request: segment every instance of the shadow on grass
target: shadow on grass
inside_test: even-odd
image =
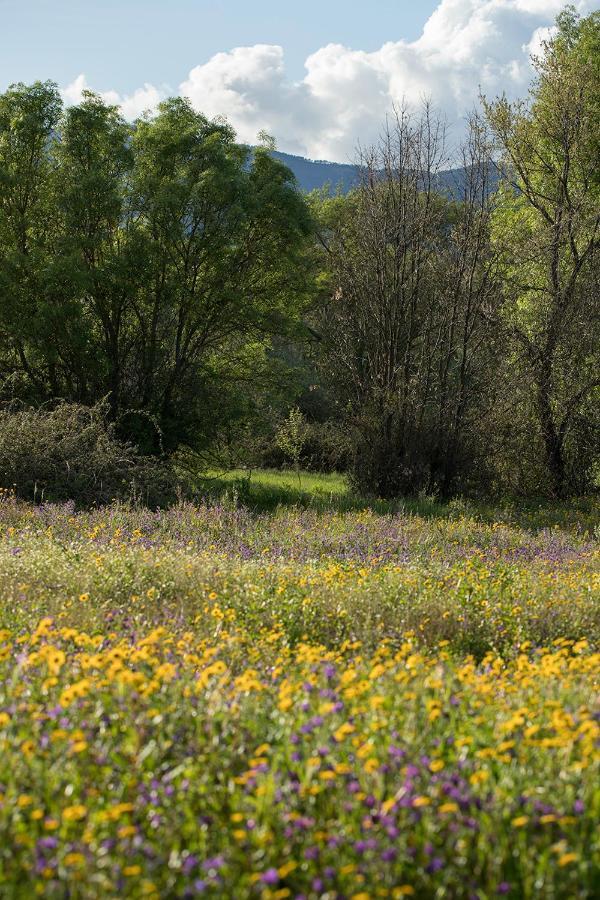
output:
[[[472,518],[486,524],[501,523],[534,532],[554,528],[600,537],[600,496],[579,498],[560,505],[543,499],[519,500],[501,499],[494,503],[462,498],[458,498],[444,502],[429,496],[406,497],[390,500],[365,497],[352,492],[345,476],[337,473],[325,474],[301,472],[299,479],[296,472],[276,470],[237,470],[224,473],[210,473],[198,478],[197,489],[205,497],[217,502],[240,504],[257,513],[273,511],[281,507],[295,507],[324,513],[370,511],[379,515],[397,514],[442,519]]]

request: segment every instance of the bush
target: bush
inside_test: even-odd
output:
[[[305,471],[325,473],[344,472],[350,468],[353,454],[352,441],[349,431],[331,420],[324,422],[307,422],[299,458],[300,467]],[[263,446],[258,456],[259,466],[266,468],[284,468],[289,461],[289,455],[284,452],[276,437],[271,437]]]
[[[139,501],[151,506],[163,505],[176,497],[175,477],[168,465],[142,456],[135,446],[118,438],[113,424],[108,420],[106,404],[102,402],[92,407],[71,403],[62,403],[52,408],[22,408],[6,407],[0,410],[0,482],[4,487],[13,489],[18,496],[37,502],[73,500],[83,506],[107,503],[114,499]]]

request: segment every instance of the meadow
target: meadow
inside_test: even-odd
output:
[[[207,500],[157,512],[120,504],[85,512],[69,504],[33,506],[4,493],[0,507],[0,895],[12,898],[198,897],[239,898],[473,898],[591,898],[600,895],[600,704],[600,509],[594,501],[562,508],[443,505],[430,499],[372,504],[352,495],[339,477],[235,473],[206,481]]]

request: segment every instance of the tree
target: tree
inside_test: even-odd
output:
[[[289,171],[262,147],[254,151],[237,143],[230,127],[208,120],[180,98],[163,102],[156,116],[128,125],[117,110],[87,91],[80,104],[63,110],[55,85],[49,84],[11,87],[0,99],[0,275],[3,300],[0,316],[0,367],[10,393],[40,401],[61,397],[90,405],[107,396],[118,429],[150,452],[170,451],[182,444],[204,447],[230,417],[241,414],[246,382],[268,377],[272,336],[292,334],[310,292],[310,276],[303,262],[312,227],[309,211]]]
[[[0,369],[4,382],[9,381],[9,391],[34,396],[42,393],[49,373],[43,370],[44,346],[50,335],[41,320],[45,287],[45,273],[52,255],[49,242],[54,214],[48,190],[53,161],[50,150],[58,123],[61,107],[60,97],[54,84],[47,82],[28,87],[22,84],[12,85],[0,98],[0,292],[2,299],[0,306]]]
[[[468,469],[467,458],[473,451],[473,422],[481,410],[481,375],[489,348],[485,338],[489,329],[481,308],[494,306],[494,260],[488,240],[490,172],[481,124],[473,121],[472,140],[467,149],[460,196],[453,203],[438,193],[437,173],[444,162],[443,128],[426,106],[419,118],[401,109],[384,133],[380,145],[362,154],[362,178],[358,189],[345,200],[338,198],[325,202],[321,233],[329,275],[330,298],[321,325],[325,341],[325,364],[339,401],[341,415],[355,435],[354,477],[359,488],[386,497],[424,489],[450,492]]]
[[[300,464],[301,455],[308,437],[308,425],[299,407],[295,406],[290,409],[287,419],[283,421],[277,431],[275,439],[278,447],[293,464],[298,478],[299,487],[301,487]]]
[[[534,61],[537,77],[529,102],[510,103],[504,98],[484,106],[502,157],[503,184],[494,221],[494,242],[502,256],[504,287],[502,322],[531,403],[533,440],[539,439],[552,494],[559,497],[572,490],[583,490],[590,476],[593,458],[600,453],[600,431],[587,427],[593,415],[599,428],[598,405],[600,385],[600,308],[598,292],[598,249],[600,234],[600,203],[597,159],[600,100],[600,70],[595,52],[600,46],[600,15],[596,13],[581,21],[571,8],[558,17],[558,34],[546,45],[543,56]]]
[[[246,378],[249,372],[259,379],[265,350],[272,335],[286,332],[297,317],[307,296],[307,278],[301,259],[312,229],[307,206],[296,189],[290,172],[261,148],[252,152],[236,143],[230,127],[212,123],[194,111],[186,100],[176,99],[163,103],[156,118],[139,122],[134,137],[135,168],[133,190],[148,257],[147,275],[135,308],[139,360],[135,393],[139,409],[155,409],[166,433],[190,436],[210,404],[216,421],[224,392],[233,380]]]

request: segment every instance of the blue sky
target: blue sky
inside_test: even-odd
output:
[[[293,79],[302,77],[305,57],[322,46],[334,42],[365,50],[375,50],[387,40],[416,39],[437,3],[430,0],[371,0],[362,11],[349,0],[278,0],[129,0],[97,2],[86,0],[0,0],[0,88],[12,82],[51,78],[62,84],[70,83],[81,72],[85,72],[90,83],[102,90],[113,89],[128,93],[146,81],[177,87],[191,68],[219,52],[242,45],[275,44],[284,46],[288,72]]]
[[[66,103],[78,103],[85,88],[92,88],[132,120],[170,94],[182,94],[209,117],[226,116],[244,142],[254,142],[260,130],[273,135],[280,149],[314,158],[347,161],[354,156],[357,143],[365,145],[376,139],[387,114],[400,102],[416,108],[426,97],[449,124],[449,141],[457,146],[467,117],[481,96],[525,97],[533,75],[531,55],[539,53],[565,0],[368,0],[359,5],[347,0],[247,0],[104,0],[0,0],[0,91],[14,81],[56,80]],[[573,0],[582,15],[600,7],[600,0]]]

